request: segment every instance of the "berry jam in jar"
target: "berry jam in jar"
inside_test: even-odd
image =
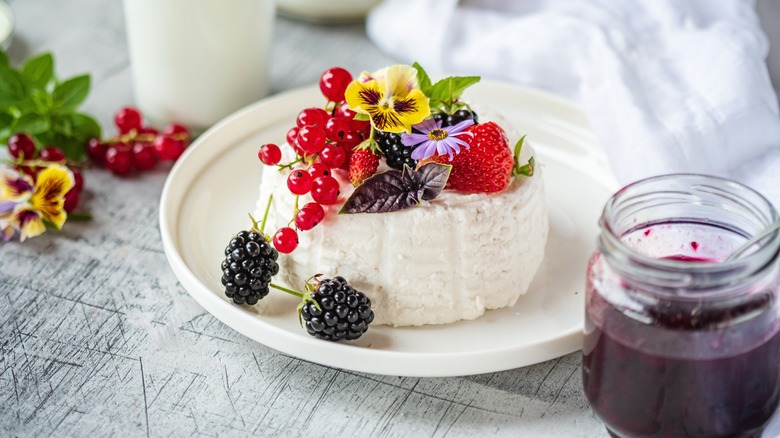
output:
[[[780,231],[770,234],[735,261],[724,261],[735,249],[778,219],[777,212],[765,198],[745,186],[723,179],[699,175],[667,175],[637,182],[616,193],[603,210],[598,248],[588,264],[583,367],[583,387],[589,403],[614,437],[716,437],[757,436],[780,402],[780,307],[778,303]]]

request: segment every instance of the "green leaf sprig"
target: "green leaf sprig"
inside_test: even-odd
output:
[[[69,160],[80,161],[85,158],[86,145],[90,138],[101,137],[101,127],[93,117],[77,111],[79,106],[85,101],[90,91],[91,82],[89,74],[80,75],[61,81],[56,78],[52,53],[44,53],[29,59],[18,69],[11,66],[7,54],[0,50],[0,144],[5,145],[10,136],[19,132],[24,132],[35,139],[38,147],[55,146],[61,148]]]
[[[418,84],[420,89],[430,100],[429,104],[432,112],[442,112],[448,114],[452,114],[463,108],[470,109],[468,105],[460,100],[462,93],[469,87],[479,82],[482,78],[478,76],[454,76],[445,78],[433,83],[427,73],[419,63],[415,62],[413,66],[417,71]]]

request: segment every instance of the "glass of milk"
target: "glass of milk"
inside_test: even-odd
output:
[[[136,103],[147,119],[159,124],[175,122],[184,124],[197,131],[205,129],[232,112],[267,95],[269,87],[268,63],[275,9],[275,0],[123,0]]]
[[[0,0],[0,49],[7,50],[10,45],[12,39],[14,27],[14,17],[12,11],[6,2]]]

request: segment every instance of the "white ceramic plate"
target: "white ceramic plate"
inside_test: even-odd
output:
[[[409,376],[449,376],[494,372],[533,364],[573,352],[582,346],[584,274],[587,261],[595,245],[598,218],[605,201],[617,186],[607,169],[603,154],[579,109],[573,104],[545,93],[489,80],[469,89],[468,98],[505,116],[536,147],[538,163],[542,163],[550,212],[551,232],[544,262],[529,291],[513,307],[488,312],[480,319],[438,326],[394,328],[374,325],[363,337],[350,343],[334,343],[313,339],[298,325],[294,298],[275,291],[253,308],[233,305],[223,295],[220,282],[223,251],[232,234],[249,226],[247,214],[255,205],[262,167],[255,155],[261,143],[282,142],[301,108],[323,104],[317,87],[298,89],[257,103],[234,114],[202,135],[172,169],[162,193],[160,223],[165,252],[176,276],[197,302],[221,321],[246,336],[279,351],[320,364],[369,373]]]

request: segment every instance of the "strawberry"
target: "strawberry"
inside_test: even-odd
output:
[[[460,137],[470,145],[470,148],[461,150],[450,162],[447,155],[442,156],[436,155],[429,159],[421,161],[420,163],[432,161],[453,166],[447,184],[446,188],[463,192],[484,192],[489,193],[503,191],[509,184],[515,164],[513,151],[509,148],[507,136],[502,128],[493,122],[489,122],[470,126],[465,132],[471,132],[471,136],[465,135]]]
[[[356,187],[362,183],[363,181],[376,173],[379,163],[379,156],[374,152],[367,148],[364,149],[358,148],[351,154],[349,165],[349,178],[352,184]]]

